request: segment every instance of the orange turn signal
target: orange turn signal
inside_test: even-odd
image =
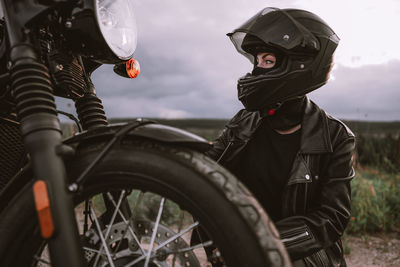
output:
[[[140,73],[140,65],[138,61],[132,58],[125,63],[126,67],[126,72],[130,78],[136,78]]]
[[[39,180],[34,183],[33,188],[34,198],[40,226],[41,230],[41,234],[43,238],[49,238],[53,235],[54,231],[54,226],[51,214],[50,206],[50,202],[47,188],[46,184],[43,180]]]

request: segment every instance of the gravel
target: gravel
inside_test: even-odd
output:
[[[343,240],[345,251],[345,256],[348,267],[370,267],[374,266],[385,267],[400,266],[400,233],[389,233],[391,234],[379,235],[358,235],[360,236],[347,235]]]

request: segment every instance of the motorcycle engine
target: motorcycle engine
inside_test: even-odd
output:
[[[40,32],[39,39],[41,50],[41,57],[43,61],[49,68],[54,88],[55,95],[72,99],[80,98],[83,94],[87,86],[84,77],[84,72],[82,67],[79,63],[77,57],[67,52],[63,51],[61,45],[54,42],[55,39],[62,40],[62,37],[54,38],[50,30],[48,29],[41,29]]]

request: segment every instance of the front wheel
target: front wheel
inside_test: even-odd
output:
[[[290,262],[275,228],[261,207],[245,187],[224,169],[202,154],[186,149],[179,149],[149,142],[126,141],[109,153],[95,169],[79,194],[75,196],[77,218],[85,257],[89,266],[241,266],[289,266]],[[48,255],[46,242],[41,239],[33,203],[32,184],[24,188],[1,214],[0,229],[0,266],[46,266],[51,265]],[[78,149],[76,157],[66,164],[70,177],[77,177],[96,156],[105,143],[94,143]],[[190,241],[195,234],[198,240],[194,243]]]

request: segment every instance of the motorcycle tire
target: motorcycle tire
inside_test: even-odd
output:
[[[80,232],[88,266],[109,266],[111,253],[104,255],[106,247],[110,252],[118,244],[118,251],[113,252],[114,266],[144,266],[145,257],[151,247],[154,251],[147,261],[149,266],[200,266],[290,266],[290,261],[273,224],[263,209],[246,188],[230,173],[203,154],[184,148],[179,148],[143,140],[125,140],[110,151],[89,175],[79,192],[74,195],[75,205],[90,200],[92,212],[90,228]],[[20,191],[2,212],[0,218],[0,266],[48,266],[50,259],[41,259],[46,242],[41,237],[34,205],[32,189],[33,180]],[[175,224],[168,226],[162,219],[152,218],[123,218],[116,203],[118,198],[112,199],[112,195],[126,199],[125,195],[133,192],[156,195],[155,215],[164,214],[163,205],[165,200],[179,207],[180,212],[185,211],[191,219],[185,226]],[[215,262],[211,263],[198,257],[189,241],[183,239],[183,234],[166,245],[166,236],[181,234],[176,228],[187,228],[190,223],[194,230],[199,227],[211,238],[207,242],[217,248]],[[93,160],[106,144],[100,141],[78,146],[74,157],[66,161],[66,168],[71,181],[79,175]],[[108,194],[114,202],[115,212],[119,218],[113,222],[102,222],[102,217],[96,215],[101,212],[93,206],[94,201]],[[127,238],[128,234],[122,235],[124,227],[127,233],[132,228],[132,237],[123,244],[123,240]],[[134,243],[133,233],[137,233],[135,248],[131,248],[130,242]],[[105,243],[99,242],[101,235],[106,238]],[[117,242],[111,243],[108,238],[114,238]],[[139,244],[146,238],[147,245]],[[114,234],[106,235],[109,228]],[[135,258],[137,263],[129,265]],[[175,255],[171,265],[171,255]],[[152,234],[155,228],[158,235]],[[161,244],[165,247],[156,250]],[[197,222],[200,226],[193,226]],[[141,255],[138,246],[142,249]]]

